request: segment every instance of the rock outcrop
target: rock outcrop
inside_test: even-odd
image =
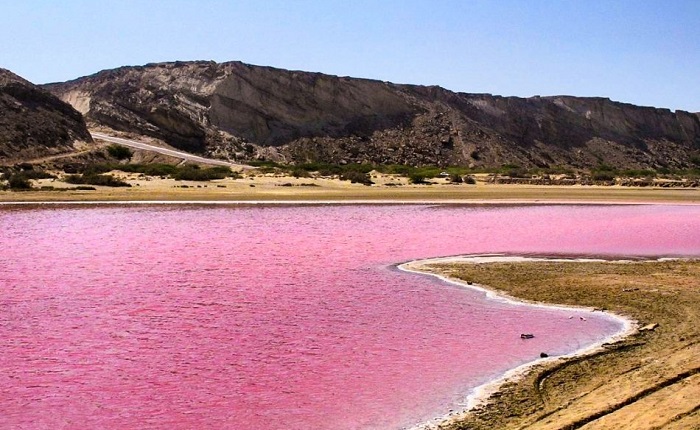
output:
[[[0,69],[0,163],[4,164],[61,153],[73,151],[75,141],[92,142],[91,138],[82,115],[69,104],[62,101],[55,96],[5,69]]]
[[[630,105],[605,99],[563,96],[522,98],[452,92],[442,88],[408,85],[254,66],[236,62],[219,64],[212,62],[173,62],[109,70],[65,83],[49,84],[46,88],[81,111],[89,121],[116,129],[160,138],[179,148],[241,160],[264,156],[281,157],[293,162],[369,163],[459,165],[494,167],[507,164],[529,167],[563,166],[577,168],[590,168],[605,164],[620,168],[687,168],[700,150],[700,114]]]

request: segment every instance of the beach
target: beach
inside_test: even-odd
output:
[[[407,178],[377,173],[372,175],[375,185],[368,186],[330,178],[298,178],[273,174],[248,176],[238,179],[229,178],[204,182],[186,181],[118,172],[111,172],[114,176],[129,183],[132,187],[113,187],[94,186],[95,190],[74,190],[75,186],[56,179],[44,179],[33,181],[34,191],[0,191],[0,201],[161,201],[350,201],[443,202],[484,203],[488,202],[517,203],[548,202],[574,203],[578,202],[605,203],[700,203],[700,188],[670,188],[574,185],[570,186],[500,184],[487,183],[484,178],[478,178],[476,184],[451,184],[448,179],[438,178],[431,180],[432,184],[409,184]]]
[[[696,429],[700,427],[700,326],[697,322],[700,311],[700,261],[677,259],[610,261],[510,261],[506,258],[496,262],[474,264],[466,260],[454,259],[409,264],[409,270],[435,274],[456,282],[485,285],[501,294],[531,302],[583,307],[589,312],[605,312],[617,314],[629,322],[616,337],[569,357],[547,358],[530,366],[515,370],[473,394],[473,408],[449,416],[420,428],[439,429],[589,429]]]

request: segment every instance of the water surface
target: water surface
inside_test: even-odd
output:
[[[419,258],[486,252],[607,255],[700,255],[700,207],[690,206],[361,206],[173,206],[12,208],[0,210],[0,428],[247,429],[397,429],[461,407],[469,390],[510,369],[537,358],[542,350],[554,355],[571,353],[621,329],[618,322],[599,314],[570,319],[571,311],[536,309],[486,300],[484,294],[396,270],[395,264]],[[521,332],[537,333],[537,338],[522,342]]]

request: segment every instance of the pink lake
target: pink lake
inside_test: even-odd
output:
[[[53,206],[30,207],[6,206],[0,210],[0,428],[33,429],[401,429],[463,407],[466,396],[475,388],[509,370],[537,359],[540,353],[566,355],[620,331],[621,323],[601,313],[586,314],[587,322],[568,318],[573,311],[517,306],[487,299],[483,293],[395,269],[397,264],[413,259],[479,253],[616,256],[700,256],[700,206],[645,205],[631,206],[525,206],[335,205],[283,206],[189,205]],[[538,333],[534,339],[521,341],[521,332]]]

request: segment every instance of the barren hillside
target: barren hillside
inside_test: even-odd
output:
[[[508,164],[526,167],[555,167],[591,168],[604,164],[622,168],[686,168],[700,149],[700,114],[619,103],[608,99],[562,96],[522,98],[452,92],[443,88],[408,85],[255,66],[234,62],[218,64],[213,62],[173,62],[109,70],[65,83],[49,84],[46,88],[81,111],[89,121],[117,129],[161,138],[180,148],[238,160],[266,157],[280,157],[293,162],[320,161],[343,164],[359,162],[422,165],[460,165],[478,167],[496,167]]]
[[[0,163],[9,163],[59,153],[72,151],[74,142],[79,141],[88,142],[92,141],[84,120],[80,113],[53,95],[5,69],[0,69]]]

